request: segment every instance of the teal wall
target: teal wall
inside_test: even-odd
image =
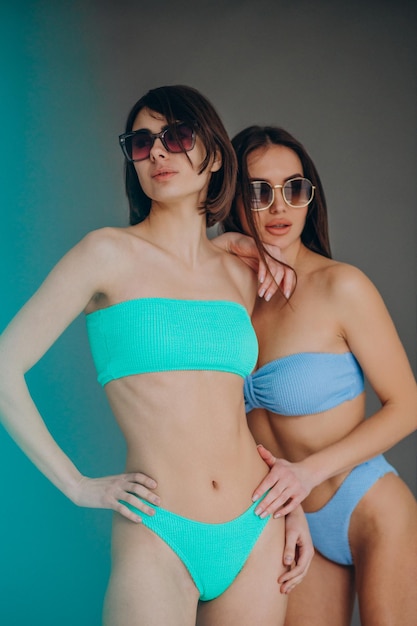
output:
[[[106,106],[92,77],[93,73],[78,14],[71,9],[71,3],[14,3],[1,8],[1,33],[2,91],[0,101],[0,116],[2,129],[1,170],[0,280],[1,286],[0,329],[4,327],[15,312],[33,292],[56,261],[88,231],[106,224],[123,224],[126,210],[121,187],[121,159],[116,160],[116,167],[108,164],[116,142],[107,140]],[[94,626],[100,623],[101,606],[109,571],[110,512],[76,508],[62,495],[30,464],[5,433],[0,431],[1,500],[0,535],[0,623],[5,626],[75,626]],[[97,384],[85,340],[84,320],[79,318],[28,375],[31,391],[50,430],[82,471],[93,476],[121,471],[123,467],[123,442],[113,423],[107,404]]]
[[[416,326],[416,208],[415,171],[417,159],[416,83],[416,7],[406,0],[345,3],[323,0],[317,2],[189,0],[149,2],[139,0],[5,1],[0,3],[1,123],[0,178],[0,331],[37,287],[56,261],[87,232],[101,226],[126,224],[127,209],[122,182],[123,166],[117,140],[130,105],[151,86],[181,82],[198,87],[216,104],[231,134],[252,122],[281,124],[303,141],[318,165],[328,195],[334,256],[358,265],[373,279],[384,296],[415,368]],[[0,624],[7,626],[99,626],[102,601],[110,568],[109,545],[111,513],[78,508],[71,504],[34,469],[4,431],[0,429]],[[76,320],[28,376],[30,389],[54,437],[85,474],[95,476],[117,472],[123,469],[124,445],[94,374],[83,319]],[[413,435],[388,454],[412,489],[416,490],[416,439]]]

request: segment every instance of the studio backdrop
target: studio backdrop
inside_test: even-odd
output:
[[[384,297],[415,371],[416,321],[416,167],[417,159],[416,34],[417,19],[414,1],[357,1],[212,0],[208,1],[76,0],[62,3],[51,0],[5,0],[0,6],[1,112],[0,331],[40,284],[57,260],[89,231],[100,227],[127,225],[128,213],[123,187],[123,158],[117,142],[131,104],[150,87],[181,83],[196,87],[214,103],[231,135],[251,123],[282,125],[304,143],[320,171],[328,202],[332,248],[335,258],[357,265],[372,279]],[[6,626],[98,626],[110,567],[110,511],[77,508],[47,482],[1,429],[0,434],[1,501],[0,530],[0,623]],[[31,392],[52,434],[85,475],[96,476],[122,472],[125,449],[102,390],[97,381],[86,339],[85,320],[80,316],[27,376]],[[386,454],[409,485],[416,492],[416,438],[413,434]],[[368,411],[377,406],[371,395]]]

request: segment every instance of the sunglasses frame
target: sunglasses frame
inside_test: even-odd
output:
[[[188,152],[195,147],[196,135],[195,125],[187,122],[176,122],[178,123],[168,125],[160,133],[152,133],[147,129],[140,129],[136,131],[132,131],[119,135],[119,142],[125,158],[130,162],[138,162],[148,159],[156,139],[159,139],[164,147],[169,153],[178,154],[182,152]],[[187,126],[191,131],[191,140],[192,144],[190,148],[186,150],[172,151],[168,146],[166,142],[165,135],[168,131],[172,131],[173,127],[178,127],[181,126]],[[149,153],[147,156],[140,159],[133,159],[128,153],[126,145],[126,140],[139,134],[145,134],[153,140],[151,145],[149,147]]]
[[[284,182],[284,184],[272,185],[267,181],[263,180],[256,180],[250,181],[250,185],[257,183],[263,183],[268,185],[272,191],[272,197],[271,201],[267,206],[260,208],[252,208],[252,206],[250,211],[257,212],[269,209],[275,201],[275,189],[281,189],[281,193],[284,201],[287,205],[293,208],[303,208],[307,206],[312,201],[314,197],[315,187],[310,180],[304,177],[294,177]],[[287,201],[284,194],[284,186],[287,184],[297,180],[307,180],[311,185],[311,196],[309,200],[305,203],[301,205],[294,205]]]

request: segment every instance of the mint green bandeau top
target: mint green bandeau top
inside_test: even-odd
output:
[[[177,370],[217,370],[236,374],[244,378],[253,370],[257,360],[258,348],[256,336],[246,309],[239,303],[220,300],[211,301],[170,299],[164,298],[145,298],[125,301],[86,315],[87,330],[94,362],[97,370],[99,384],[104,385],[112,380],[136,374]]]

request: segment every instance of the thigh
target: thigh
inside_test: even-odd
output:
[[[103,619],[104,626],[136,626],[141,623],[150,626],[194,626],[199,594],[187,570],[177,555],[153,532],[141,524],[136,525],[121,518],[115,520],[113,535],[113,566],[104,604]]]
[[[257,623],[266,626],[283,626],[287,601],[287,597],[280,593],[279,586],[277,579],[285,569],[283,565],[284,533],[284,519],[271,519],[268,523],[255,545],[244,566],[232,584],[221,596],[208,602],[200,603],[198,611],[197,626],[252,626]]]
[[[349,536],[356,572],[359,606],[362,622],[366,626],[402,626],[415,623],[417,611],[417,503],[410,490],[400,478],[391,473],[380,478],[361,500],[352,515],[349,532]]]
[[[350,626],[353,609],[355,593],[354,584],[354,571],[352,567],[344,566],[332,562],[316,552],[313,558],[307,574],[303,580],[289,595],[287,614],[284,626]]]

